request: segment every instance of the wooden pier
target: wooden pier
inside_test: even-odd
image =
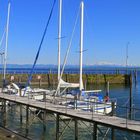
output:
[[[114,116],[110,116],[97,114],[93,112],[87,112],[80,110],[76,110],[65,107],[67,106],[58,105],[53,103],[37,101],[32,99],[30,99],[27,97],[22,97],[0,93],[0,99],[3,101],[9,101],[14,102],[18,104],[27,106],[27,108],[30,107],[36,108],[42,110],[52,113],[55,113],[57,117],[56,116],[57,123],[55,124],[58,124],[57,127],[56,132],[59,131],[59,120],[59,116],[63,115],[64,116],[72,118],[75,120],[75,128],[78,128],[76,119],[77,120],[82,120],[88,122],[93,123],[94,127],[93,138],[94,140],[98,139],[96,137],[97,125],[101,125],[103,126],[110,127],[112,130],[112,134],[114,134],[114,129],[123,130],[127,132],[129,132],[128,131],[136,134],[140,134],[140,121],[129,120],[127,119]],[[59,137],[56,133],[56,139],[59,139]],[[75,139],[78,139],[78,137],[75,133]],[[27,117],[27,124],[28,122],[28,116]],[[28,114],[28,112],[26,113]],[[113,137],[112,138],[113,140]]]

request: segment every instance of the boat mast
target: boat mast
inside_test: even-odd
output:
[[[8,43],[8,39],[9,25],[9,21],[10,13],[10,9],[11,5],[9,1],[8,6],[8,12],[7,19],[6,32],[6,43],[4,57],[4,72],[3,79],[5,82],[6,73],[6,69],[7,59],[7,55]]]
[[[58,30],[58,82],[59,84],[60,76],[60,68],[61,54],[60,56],[61,48],[61,33],[62,19],[62,0],[59,0],[59,17]],[[58,95],[60,92],[60,86],[58,89]]]
[[[62,20],[62,0],[59,0],[59,18],[58,31],[58,81],[59,83],[60,75],[60,63],[61,59],[60,55],[61,45],[61,30],[62,22],[61,24]]]
[[[83,24],[84,20],[84,3],[82,0],[81,5],[81,21],[80,34],[80,77],[79,81],[80,85],[79,87],[80,91],[83,89],[83,85],[82,76],[82,71],[83,57],[83,36],[84,22]]]

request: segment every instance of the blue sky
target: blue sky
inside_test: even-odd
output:
[[[126,46],[127,42],[130,42],[129,47],[129,64],[139,65],[140,39],[140,0],[84,0],[85,6],[84,34],[84,49],[88,51],[84,51],[84,64],[90,65],[93,64],[111,63],[114,64],[125,64],[126,54]],[[13,64],[32,64],[38,48],[42,35],[44,28],[48,18],[49,13],[53,0],[11,0],[11,7],[10,20],[9,33],[8,56],[8,63]],[[58,12],[58,1],[55,6],[54,12],[42,48],[38,62],[38,64],[57,64],[57,42]],[[74,24],[78,10],[79,10],[80,0],[63,0],[62,30],[62,36],[66,37],[62,40],[62,47],[61,56],[63,60],[63,58],[71,36],[71,34]],[[79,42],[79,25],[80,21],[78,20],[73,42],[68,61],[68,64],[78,64],[79,62],[78,58]],[[0,0],[0,38],[1,38],[6,22],[8,0]],[[4,43],[0,50],[3,51]]]

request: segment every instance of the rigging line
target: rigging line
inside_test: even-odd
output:
[[[56,1],[57,0],[54,0],[50,13],[46,26],[44,32],[40,43],[39,48],[36,55],[32,68],[28,77],[28,82],[27,80],[26,87],[24,93],[24,95],[22,96],[24,96],[27,89],[27,86],[31,85],[30,84],[31,79],[32,81],[32,75],[36,64],[40,53],[41,47],[43,43],[47,30],[52,16]]]
[[[61,72],[59,81],[56,92],[56,94],[58,90],[60,85],[60,80],[62,77],[65,67],[67,60],[69,54],[70,48],[72,44],[73,39],[76,27],[79,15],[80,10],[80,6],[76,17],[76,19],[74,25],[74,26],[71,37],[69,44],[67,48],[66,54],[64,58],[63,66]]]
[[[1,39],[0,42],[0,46],[2,46],[3,40],[6,32],[6,28],[5,28]]]

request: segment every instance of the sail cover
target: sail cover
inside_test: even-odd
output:
[[[66,82],[62,79],[60,79],[60,87],[63,88],[77,88],[81,85],[78,83],[70,83]]]

